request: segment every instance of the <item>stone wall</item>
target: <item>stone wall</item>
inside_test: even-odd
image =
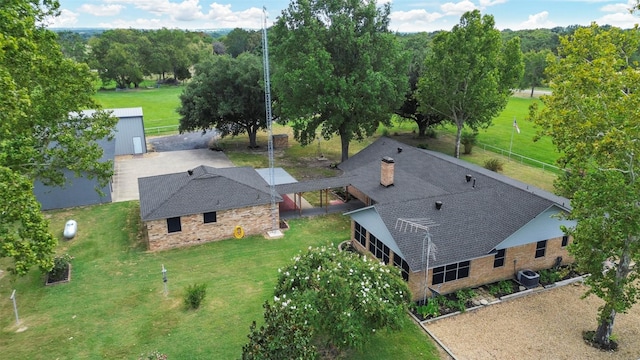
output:
[[[270,230],[272,225],[270,204],[220,211],[216,212],[216,223],[204,223],[202,214],[197,214],[181,217],[181,231],[169,233],[166,219],[145,222],[145,232],[147,236],[148,249],[154,251],[194,245],[231,238],[234,234],[234,228],[239,225],[243,228],[245,236],[262,234]]]

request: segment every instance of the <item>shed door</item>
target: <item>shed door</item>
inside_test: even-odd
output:
[[[143,153],[142,146],[142,142],[141,137],[133,137],[133,140],[134,154],[141,154]]]

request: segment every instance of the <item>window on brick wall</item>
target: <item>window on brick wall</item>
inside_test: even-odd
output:
[[[498,250],[494,258],[494,265],[493,263],[494,268],[496,268],[504,266],[505,261],[506,251],[505,249],[500,249],[502,250]]]
[[[369,251],[377,258],[381,260],[386,264],[388,264],[390,259],[390,249],[381,241],[371,234],[369,234]]]
[[[470,261],[464,261],[462,262],[456,263],[434,268],[432,278],[432,284],[439,284],[460,279],[465,278],[469,276],[470,265]]]
[[[400,269],[402,276],[405,281],[408,281],[409,277],[409,273],[410,269],[408,263],[402,258],[397,254],[394,254],[394,262],[393,260],[394,265]]]
[[[170,218],[167,218],[167,225],[168,233],[179,232],[181,231],[181,221],[180,217],[174,217]]]
[[[546,250],[547,240],[545,240],[537,242],[536,248],[535,257],[536,258],[544,257],[545,255]]]
[[[562,247],[566,247],[568,244],[569,238],[570,237],[566,235],[562,237],[561,247],[562,245]]]
[[[354,231],[354,239],[360,243],[363,247],[366,247],[366,229],[361,226],[358,222],[355,222]]]
[[[214,223],[217,221],[217,217],[216,212],[208,212],[203,214],[203,222],[206,223]]]

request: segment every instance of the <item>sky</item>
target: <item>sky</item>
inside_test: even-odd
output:
[[[412,0],[375,0],[380,4],[391,3],[390,31],[411,32],[449,30],[458,23],[461,15],[467,11],[478,9],[484,14],[493,14],[498,30],[510,29],[514,30],[544,28],[552,28],[557,26],[586,25],[595,22],[600,25],[610,25],[628,29],[640,22],[640,13],[630,14],[629,9],[637,0],[464,0],[460,1]],[[271,24],[289,4],[289,0],[236,1],[224,0],[59,0],[61,7],[61,15],[49,21],[49,28],[121,28],[154,29],[163,28],[193,30],[238,28],[257,29],[262,27],[263,6],[267,9],[267,25]]]

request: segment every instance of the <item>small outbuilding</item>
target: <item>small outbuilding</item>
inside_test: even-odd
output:
[[[139,178],[140,210],[149,250],[162,250],[199,244],[231,238],[238,232],[245,235],[263,234],[272,229],[271,192],[268,184],[253,168],[247,167],[215,168],[207,166],[200,166],[178,173]],[[281,202],[282,198],[277,196],[276,201]]]

